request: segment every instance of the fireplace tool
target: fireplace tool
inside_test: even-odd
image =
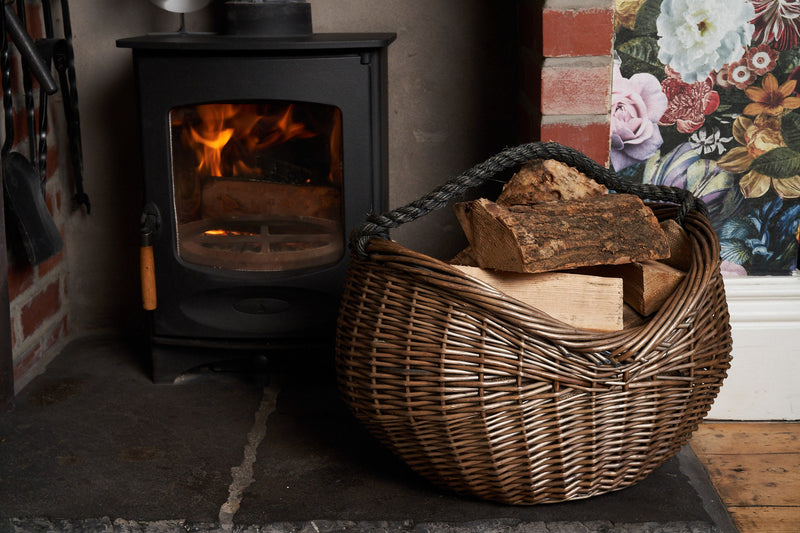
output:
[[[38,80],[43,91],[54,93],[57,89],[55,82],[38,53],[33,42],[24,29],[20,20],[9,4],[4,4],[1,33],[0,67],[2,71],[3,103],[5,120],[6,138],[1,150],[4,192],[6,196],[10,213],[20,235],[26,255],[31,265],[36,265],[59,252],[62,246],[62,241],[58,230],[45,204],[44,192],[37,171],[24,155],[11,151],[14,144],[13,105],[8,47],[7,30],[16,44],[25,65]]]
[[[83,164],[77,88],[72,40],[72,32],[68,0],[61,0],[61,11],[63,23],[64,38],[59,40],[53,51],[54,55],[54,64],[59,76],[59,84],[62,91],[64,111],[68,129],[69,146],[73,169],[73,176],[75,184],[75,193],[73,197],[73,208],[78,209],[81,205],[85,206],[88,215],[91,210],[91,204],[83,186]],[[49,1],[45,0],[42,5],[46,12],[50,11]]]

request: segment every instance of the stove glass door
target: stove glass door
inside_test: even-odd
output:
[[[342,140],[341,111],[336,107],[322,104],[268,100],[251,102],[226,102],[180,106],[170,110],[170,123],[174,211],[176,218],[178,255],[185,262],[216,268],[251,271],[289,271],[321,268],[338,262],[344,256]]]

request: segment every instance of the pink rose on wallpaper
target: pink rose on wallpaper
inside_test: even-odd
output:
[[[667,78],[660,84],[668,100],[668,105],[666,111],[657,123],[666,126],[675,124],[678,131],[682,133],[692,133],[703,125],[706,115],[712,113],[718,108],[720,100],[717,92],[713,90],[713,82],[711,78],[689,84],[682,81],[676,73],[667,68]]]
[[[610,160],[615,170],[619,171],[633,164],[646,160],[656,152],[663,142],[657,123],[667,107],[667,100],[657,79],[653,75],[646,73],[635,74],[629,79],[622,76],[619,67],[615,65],[612,92],[611,127],[611,145]]]

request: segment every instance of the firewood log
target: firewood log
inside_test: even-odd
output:
[[[603,331],[617,331],[623,329],[623,283],[621,279],[588,275],[552,272],[533,274],[526,274],[498,271],[468,266],[457,266],[462,272],[482,281],[504,293],[576,328]]]
[[[530,206],[502,206],[485,199],[471,201],[457,207],[460,222],[471,245],[472,255],[479,266],[507,271],[532,273],[574,268],[582,266],[629,263],[635,261],[662,259],[669,256],[669,248],[664,234],[651,210],[637,196],[624,194],[612,194],[581,200],[542,203]]]
[[[604,276],[623,279],[623,293],[625,302],[641,315],[648,316],[656,312],[676,289],[686,276],[685,272],[658,261],[643,261],[619,265],[597,266],[578,269],[570,272],[591,275]]]
[[[559,161],[553,160],[541,160],[537,159],[524,164],[504,187],[496,202],[501,205],[509,206],[518,205],[531,205],[544,202],[577,200],[604,195],[608,192],[606,188],[577,170]]]
[[[666,236],[670,251],[670,257],[660,260],[664,263],[687,273],[692,264],[694,255],[692,245],[688,235],[684,229],[674,220],[664,220],[660,225]]]

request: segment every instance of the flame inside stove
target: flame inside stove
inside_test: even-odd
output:
[[[178,113],[173,112],[171,119],[173,130],[179,129],[182,144],[193,152],[196,160],[196,171],[198,175],[222,177],[263,175],[259,160],[260,154],[269,149],[297,139],[311,139],[323,135],[328,136],[332,155],[335,149],[341,151],[341,114],[335,112],[332,125],[315,121],[312,113],[308,113],[307,105],[283,102],[269,103],[216,103],[188,106]]]

